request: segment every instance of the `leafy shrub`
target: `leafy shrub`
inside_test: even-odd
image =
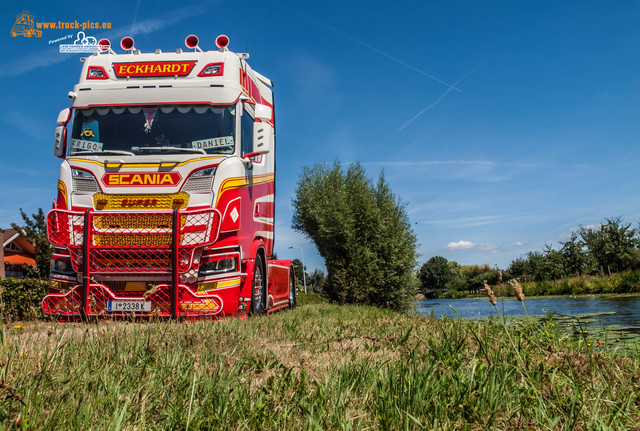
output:
[[[298,183],[293,201],[294,210],[292,227],[312,239],[325,261],[328,272],[324,290],[330,299],[341,304],[356,303],[380,306],[400,310],[408,307],[416,291],[417,283],[414,272],[416,264],[416,238],[403,205],[391,191],[383,176],[374,184],[365,174],[364,168],[358,163],[354,163],[344,170],[337,161],[332,167],[316,163],[312,168],[304,167]]]
[[[5,278],[0,281],[0,287],[2,291],[0,298],[2,305],[2,314],[4,319],[9,320],[23,320],[36,317],[43,317],[41,306],[41,302],[43,298],[48,292],[48,282],[35,279],[25,279]]]
[[[640,293],[640,272],[634,271],[628,271],[619,275],[620,280],[621,284],[628,293]]]

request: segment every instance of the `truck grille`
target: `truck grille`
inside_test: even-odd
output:
[[[145,217],[131,217],[125,214],[99,214],[94,215],[94,224],[96,228],[101,229],[170,229],[172,225],[172,214],[152,214]]]
[[[212,175],[207,177],[191,177],[187,180],[182,189],[183,191],[193,193],[210,193],[212,190],[213,179]]]
[[[180,192],[173,194],[114,194],[96,193],[93,197],[94,207],[99,210],[115,210],[138,209],[144,210],[167,209],[176,209],[174,208],[184,209],[188,206],[189,194],[184,192]],[[182,204],[174,206],[174,199],[182,200]],[[97,204],[99,200],[107,202],[103,205]]]
[[[155,246],[164,245],[168,246],[171,245],[172,238],[172,234],[158,234],[154,235],[144,234],[132,234],[124,235],[120,233],[116,234],[100,234],[96,233],[94,236],[94,245],[101,246]],[[181,235],[181,242],[184,236],[185,235]]]
[[[77,193],[88,194],[96,193],[100,191],[98,184],[95,178],[73,178],[73,191]]]

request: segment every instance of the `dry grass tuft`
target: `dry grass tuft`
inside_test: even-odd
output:
[[[518,281],[514,279],[511,283],[513,286],[515,291],[516,297],[518,301],[523,302],[525,298],[522,287]]]
[[[492,305],[496,306],[497,303],[495,294],[492,289],[485,280],[484,284],[484,288],[487,293],[489,299]]]

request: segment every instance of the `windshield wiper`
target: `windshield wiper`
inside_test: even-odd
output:
[[[184,152],[193,153],[208,154],[202,149],[190,148],[172,147],[168,147],[164,146],[162,147],[134,147],[131,149],[135,151],[145,150],[149,150],[172,151],[180,151]]]
[[[73,156],[84,155],[91,155],[110,154],[119,155],[136,156],[133,152],[121,150],[100,150],[102,151],[98,151],[78,152],[73,154]]]

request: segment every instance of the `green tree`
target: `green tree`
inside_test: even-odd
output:
[[[519,278],[523,280],[527,280],[529,273],[529,262],[527,256],[520,256],[512,261],[510,265],[507,270],[514,278]]]
[[[564,258],[561,252],[554,249],[550,244],[545,244],[544,252],[544,256],[541,262],[541,265],[539,269],[538,280],[555,280],[562,279],[565,274],[564,271],[565,266],[564,263]]]
[[[586,258],[586,254],[584,250],[585,243],[580,240],[577,232],[572,232],[570,239],[568,241],[561,243],[561,247],[560,252],[563,258],[564,272],[569,275],[574,275],[581,276],[585,270],[587,262]]]
[[[421,284],[421,290],[423,293],[434,290],[445,290],[446,286],[452,279],[452,271],[446,258],[439,256],[432,257],[423,264],[418,272],[418,277]]]
[[[637,233],[636,229],[631,228],[631,224],[624,224],[621,217],[610,218],[612,219],[607,218],[605,224],[600,225],[599,229],[588,227],[580,227],[579,232],[581,238],[584,242],[588,250],[588,253],[592,256],[599,266],[601,275],[607,274],[611,276],[612,268],[614,272],[622,271],[633,265],[637,258],[637,254],[634,250],[638,245]]]
[[[310,289],[314,292],[319,293],[324,292],[323,285],[326,279],[324,272],[316,268],[313,273],[307,275],[307,281],[308,289]]]
[[[303,285],[303,271],[307,272],[306,271],[306,267],[303,268],[303,265],[301,260],[296,258],[292,260],[292,263],[294,267],[295,276],[298,281],[300,285]]]
[[[450,277],[446,284],[445,288],[448,290],[453,290],[462,291],[467,290],[467,280],[462,270],[462,266],[455,261],[448,261],[447,264],[449,267],[449,271]]]
[[[296,187],[293,202],[294,211],[292,225],[294,229],[302,232],[314,241],[320,254],[325,260],[328,273],[324,289],[329,298],[340,303],[362,303],[404,310],[409,304],[415,292],[416,282],[414,271],[416,263],[416,240],[403,204],[392,193],[382,173],[376,185],[367,177],[361,164],[355,162],[345,169],[336,161],[331,167],[317,162],[313,167],[304,167]]]
[[[528,262],[526,273],[527,280],[539,281],[548,280],[547,275],[545,272],[545,254],[537,251],[531,251],[526,254],[526,258]]]
[[[48,279],[50,275],[50,262],[53,249],[48,239],[47,230],[46,214],[44,214],[43,209],[39,208],[37,213],[33,214],[29,217],[21,208],[20,213],[26,226],[21,227],[14,223],[10,224],[14,230],[31,242],[36,247],[36,254],[35,258],[37,266],[36,276],[42,279]]]

